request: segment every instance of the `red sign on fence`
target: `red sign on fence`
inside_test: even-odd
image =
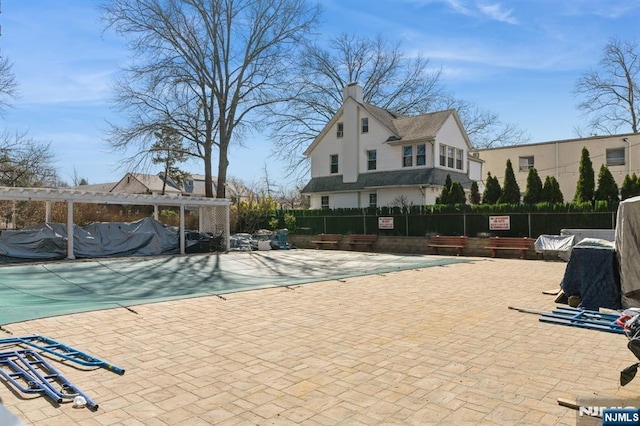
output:
[[[394,229],[394,218],[392,217],[378,217],[378,225],[379,229]]]
[[[489,216],[489,230],[510,230],[510,216],[506,215],[507,216]]]

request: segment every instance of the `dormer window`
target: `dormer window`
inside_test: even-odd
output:
[[[338,122],[340,123],[337,123],[337,130],[336,134],[337,138],[342,138],[344,134],[344,126],[342,122]]]
[[[366,117],[361,119],[361,133],[368,133],[369,127],[368,122],[368,118]]]

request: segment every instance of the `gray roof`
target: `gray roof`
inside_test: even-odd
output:
[[[435,139],[436,135],[448,117],[456,111],[452,109],[413,116],[402,115],[363,102],[362,106],[372,116],[394,134],[395,138],[392,136],[389,141],[399,140],[406,141],[429,139]]]
[[[80,185],[70,188],[76,190],[88,191],[103,192],[109,192],[115,187],[118,182],[108,182],[110,183],[90,184],[84,185]]]
[[[376,188],[389,187],[431,185],[444,186],[447,174],[450,175],[452,181],[458,182],[465,188],[470,188],[472,182],[466,174],[434,168],[423,168],[419,169],[386,171],[364,173],[359,175],[357,181],[352,183],[343,183],[343,179],[342,175],[336,175],[312,178],[308,184],[302,189],[301,193],[315,193],[336,192],[353,191]]]

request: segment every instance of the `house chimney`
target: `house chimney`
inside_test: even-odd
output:
[[[356,102],[361,103],[363,102],[363,90],[361,86],[359,86],[357,82],[353,82],[348,84],[343,90],[343,102],[349,97],[353,98]]]

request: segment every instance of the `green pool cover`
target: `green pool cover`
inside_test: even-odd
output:
[[[81,261],[83,260],[0,266],[0,325],[59,315],[143,304],[161,301],[210,295],[216,295],[263,288],[294,285],[335,279],[466,262],[471,260],[451,257],[404,255],[318,250],[279,250],[271,251],[217,253],[202,255],[151,257]]]

